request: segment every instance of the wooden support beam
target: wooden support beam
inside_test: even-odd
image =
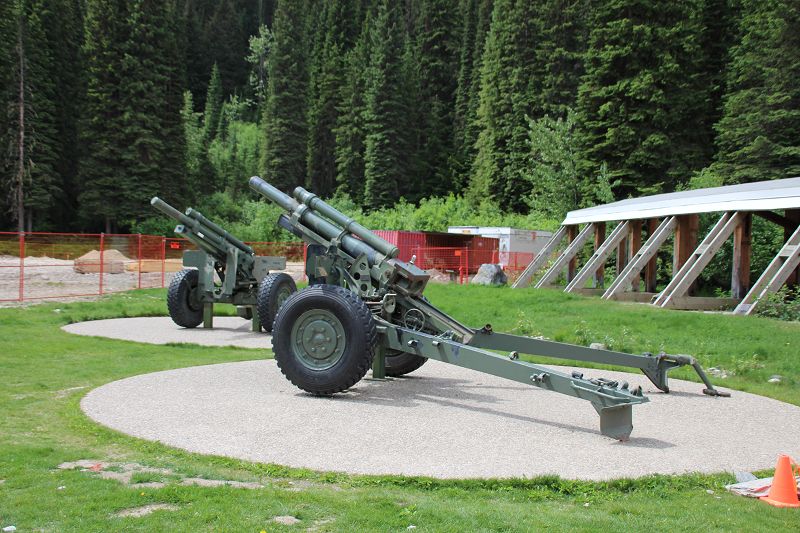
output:
[[[738,225],[734,231],[732,272],[731,289],[731,297],[740,299],[745,297],[750,288],[751,245],[752,229],[752,213],[745,213],[742,217],[742,222]]]
[[[689,291],[698,276],[733,232],[736,226],[741,223],[742,213],[725,213],[706,236],[703,241],[684,262],[682,266],[674,275],[670,282],[653,303],[662,307],[672,307],[675,299],[685,296],[690,296]]]
[[[511,288],[521,288],[528,287],[532,279],[536,274],[540,270],[545,266],[551,257],[567,234],[567,226],[561,226],[539,253],[534,258],[513,284]]]
[[[751,314],[763,297],[779,290],[800,265],[800,225],[789,238],[777,255],[770,263],[734,311],[735,314]]]
[[[577,269],[577,254],[570,259],[568,264],[566,281],[569,282],[573,279],[576,273]],[[567,235],[568,239],[568,243],[573,243],[579,234],[579,229],[578,225],[569,225]]]
[[[675,230],[675,234],[673,256],[673,276],[680,270],[697,246],[697,239],[699,228],[699,216],[694,213],[689,215],[680,215],[676,217],[678,222]]]
[[[671,308],[685,310],[732,310],[741,300],[737,298],[717,297],[695,297],[684,296],[674,298]]]
[[[595,251],[592,256],[585,264],[572,281],[566,287],[565,292],[573,292],[585,288],[586,283],[597,271],[601,269],[608,257],[620,243],[626,239],[629,229],[629,222],[625,221],[620,223],[613,231],[610,236],[597,246]],[[597,239],[598,233],[595,229],[595,238]]]
[[[577,255],[592,235],[594,230],[594,223],[589,223],[575,237],[569,245],[555,261],[538,282],[535,288],[542,288],[553,284],[556,280],[561,272],[575,259]]]
[[[789,218],[778,214],[772,211],[755,211],[754,214],[768,221],[781,226],[790,233],[797,227],[797,224],[792,222]]]
[[[640,271],[655,258],[659,249],[672,233],[677,225],[676,217],[671,216],[664,219],[662,223],[654,230],[650,232],[647,240],[641,248],[636,252],[627,266],[614,280],[602,296],[606,299],[618,299],[623,295],[630,284],[636,279],[638,284],[638,279]],[[652,293],[653,291],[644,290],[647,293]]]
[[[642,220],[632,220],[628,242],[626,262],[621,269],[618,266],[617,275],[618,277],[630,261],[638,253],[642,246]],[[631,279],[631,287],[633,292],[638,292],[640,288],[640,274],[638,271]]]
[[[673,255],[673,280],[697,246],[699,226],[699,216],[696,214],[678,216],[678,223],[675,232]],[[689,287],[687,295],[691,295],[694,291],[694,285]]]
[[[645,268],[644,285],[645,292],[650,292],[655,293],[657,289],[657,255],[654,253],[648,261]],[[659,220],[655,218],[647,219],[647,228],[648,242],[657,230],[659,224]],[[667,219],[671,219],[677,223],[673,217],[667,217]]]
[[[605,241],[606,239],[606,225],[603,221],[595,224],[594,247],[595,252],[597,252]],[[602,288],[604,284],[604,260],[599,266],[595,272],[593,287],[596,288]]]

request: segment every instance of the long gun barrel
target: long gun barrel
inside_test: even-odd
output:
[[[278,205],[323,239],[319,244],[338,239],[343,250],[354,258],[365,255],[371,265],[376,263],[378,259],[375,253],[380,253],[386,258],[397,257],[398,250],[395,246],[381,238],[316,197],[312,194],[299,187],[295,191],[295,197],[302,201],[296,200],[258,177],[250,177],[249,185],[252,189]],[[281,215],[278,222],[281,226],[299,237],[306,237],[287,215]]]
[[[184,228],[177,227],[175,232],[185,236],[210,253],[224,257],[226,252],[227,245],[231,245],[248,255],[254,255],[254,250],[239,239],[229,233],[218,225],[211,221],[195,210],[190,208],[185,214],[179,211],[166,202],[155,196],[151,201],[151,205],[160,212],[178,221]]]

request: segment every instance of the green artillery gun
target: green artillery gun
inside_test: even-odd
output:
[[[178,235],[187,239],[197,246],[199,250],[185,250],[183,256],[183,266],[187,268],[178,272],[169,285],[167,296],[169,315],[177,325],[192,329],[202,322],[207,329],[213,327],[213,304],[218,303],[235,304],[239,316],[252,321],[252,331],[260,331],[262,327],[270,333],[278,309],[289,296],[297,290],[294,281],[287,273],[270,273],[270,270],[283,270],[287,267],[285,257],[257,256],[252,248],[195,210],[190,208],[183,214],[156,196],[150,202],[155,209],[179,222],[174,231]]]
[[[396,259],[398,249],[302,188],[295,188],[293,199],[258,177],[251,177],[249,186],[285,210],[276,223],[308,243],[306,269],[311,285],[288,298],[277,314],[273,330],[273,350],[280,369],[294,385],[312,394],[329,395],[346,390],[364,377],[371,365],[374,379],[403,375],[418,369],[430,358],[589,401],[599,414],[601,434],[627,441],[632,430],[632,405],[648,402],[640,387],[632,388],[627,383],[601,378],[587,379],[580,372],[565,373],[548,367],[519,360],[519,353],[639,368],[661,391],[668,392],[667,372],[675,367],[691,364],[705,383],[704,393],[713,396],[728,395],[715,389],[693,357],[662,354],[635,355],[495,332],[489,324],[477,329],[466,326],[439,310],[422,295],[430,276],[414,264]]]

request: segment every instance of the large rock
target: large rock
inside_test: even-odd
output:
[[[479,269],[477,275],[470,282],[474,284],[487,285],[507,285],[507,277],[503,271],[501,265],[497,264],[482,264]]]
[[[116,274],[124,272],[126,263],[130,262],[130,259],[117,250],[113,249],[103,251],[102,266],[103,273]],[[74,260],[73,268],[76,272],[84,274],[89,273],[99,273],[101,269],[101,264],[100,251],[93,250]]]

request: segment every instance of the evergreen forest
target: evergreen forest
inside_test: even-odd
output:
[[[417,229],[440,229],[441,224],[494,223],[553,225],[569,210],[631,196],[800,175],[800,4],[792,0],[195,0],[0,0],[0,100],[4,103],[0,131],[0,231],[169,231],[172,225],[150,209],[149,199],[156,194],[181,209],[191,205],[243,231],[242,238],[268,240],[274,213],[247,188],[247,177],[258,174],[287,192],[301,184],[352,213],[376,218],[386,230],[414,223]]]

